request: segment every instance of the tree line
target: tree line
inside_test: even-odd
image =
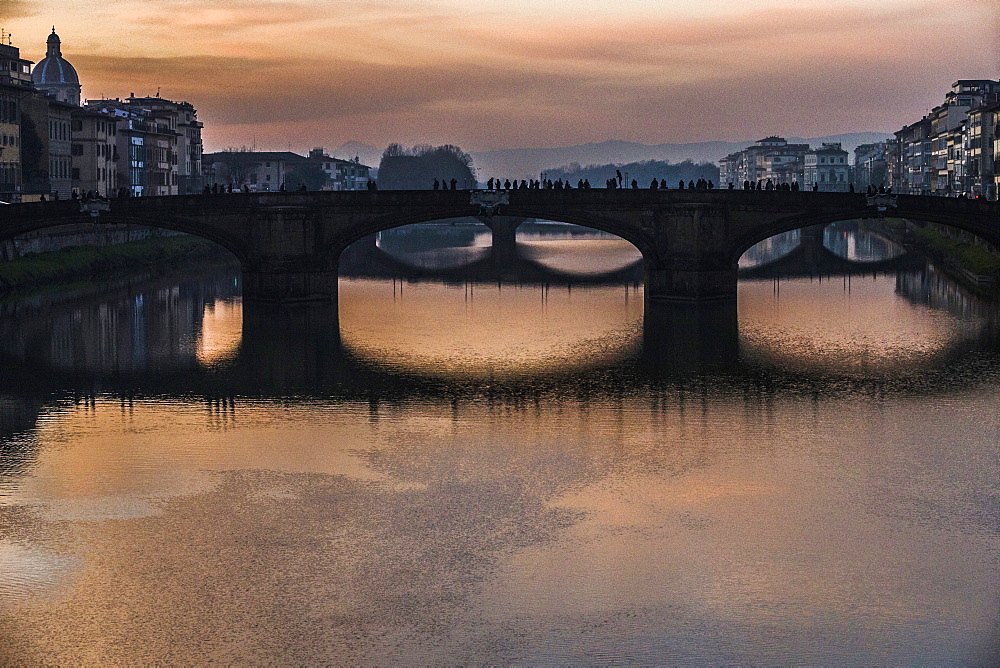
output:
[[[386,148],[382,155],[378,171],[378,185],[380,189],[431,189],[435,179],[449,183],[453,178],[459,188],[473,188],[477,186],[472,157],[466,152],[456,146],[448,144],[439,146],[418,145],[408,149],[394,142]]]

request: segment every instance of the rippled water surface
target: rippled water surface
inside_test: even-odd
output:
[[[636,259],[631,247],[599,235],[575,238],[555,233],[523,237],[520,269],[498,283],[441,276],[393,278],[377,267],[342,278],[339,310],[276,310],[240,304],[238,278],[231,270],[123,286],[52,303],[9,303],[0,328],[0,664],[198,663],[529,663],[996,664],[1000,655],[1000,374],[998,309],[925,263],[871,273],[806,275],[786,257],[781,276],[760,275],[741,281],[737,317],[644,310],[641,283],[621,278]],[[850,263],[898,258],[891,246],[849,227],[850,244],[830,231],[822,242]],[[422,247],[422,271],[453,270],[464,247],[481,263],[490,249],[472,234],[432,263]],[[763,273],[774,260],[760,256],[746,266]]]

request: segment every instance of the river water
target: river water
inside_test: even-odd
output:
[[[736,319],[717,313],[645,312],[635,250],[620,240],[567,227],[538,225],[520,231],[516,267],[492,267],[488,233],[459,225],[389,233],[343,262],[339,310],[244,307],[236,269],[146,279],[5,303],[0,327],[0,664],[274,663],[289,664],[489,663],[998,664],[1000,655],[1000,310],[927,262],[854,224],[826,228],[820,249],[795,233],[755,249],[744,258]]]

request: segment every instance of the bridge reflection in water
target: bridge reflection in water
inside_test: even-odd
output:
[[[657,376],[734,370],[749,358],[788,362],[801,355],[811,362],[850,367],[853,341],[817,341],[797,319],[817,325],[820,314],[809,311],[816,289],[787,279],[804,257],[823,260],[822,272],[839,267],[838,281],[825,285],[826,293],[853,292],[854,315],[865,312],[859,305],[889,291],[911,303],[945,309],[978,323],[972,336],[984,341],[995,334],[994,310],[927,267],[925,260],[904,254],[889,258],[898,250],[849,226],[826,229],[826,245],[814,247],[822,235],[801,234],[802,243],[778,258],[762,257],[741,286],[741,312],[733,301],[697,305],[643,300],[641,273],[629,244],[596,233],[567,242],[568,233],[528,231],[529,243],[517,246],[517,258],[499,273],[489,251],[464,229],[452,231],[461,242],[448,247],[449,230],[442,231],[445,262],[412,263],[390,243],[376,244],[373,237],[345,253],[339,306],[241,305],[239,277],[231,270],[182,281],[161,280],[136,289],[126,285],[93,301],[81,295],[46,307],[36,301],[7,304],[7,317],[0,320],[0,352],[6,360],[27,365],[43,385],[46,369],[57,384],[67,377],[135,379],[177,388],[211,388],[222,376],[255,394],[349,383],[399,384],[399,378],[494,379],[562,374],[615,373],[624,369]],[[962,345],[954,332],[934,331],[931,341],[891,341],[892,360],[927,361],[942,351],[942,340]],[[581,274],[571,275],[551,259],[568,243],[589,244],[593,255]],[[870,276],[875,270],[894,274],[894,280],[869,285],[851,278],[855,273]],[[862,247],[869,264],[841,258],[831,251]],[[910,318],[914,330],[931,327],[919,313]],[[451,266],[464,248],[472,250],[464,267]],[[780,284],[765,272],[788,271]],[[911,352],[920,348],[935,351],[929,358]],[[845,323],[827,323],[819,326],[837,331]]]

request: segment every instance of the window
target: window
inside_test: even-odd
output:
[[[826,163],[826,159],[825,157],[821,157],[820,159],[820,163],[824,164]]]
[[[72,171],[72,179],[75,180],[79,180],[80,178],[80,169],[78,168],[73,168]]]
[[[83,130],[83,124],[81,120],[72,120],[72,130],[75,132],[79,132]]]
[[[82,144],[71,144],[71,155],[76,156],[82,156],[84,153]]]

